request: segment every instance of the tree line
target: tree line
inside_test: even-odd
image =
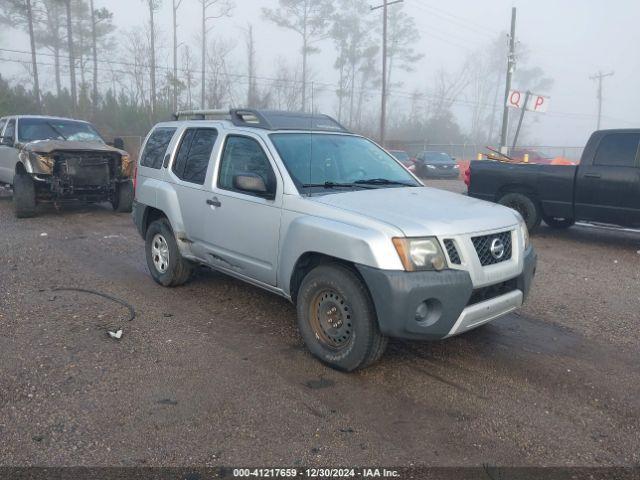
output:
[[[324,109],[355,130],[375,137],[375,118],[381,80],[381,20],[371,12],[366,0],[277,0],[272,8],[263,8],[260,15],[267,23],[295,34],[299,41],[298,61],[277,57],[267,69],[257,53],[257,45],[269,38],[266,32],[249,25],[243,30],[243,42],[213,34],[212,28],[234,15],[234,0],[141,0],[147,14],[143,24],[128,31],[118,27],[109,8],[96,6],[96,0],[4,0],[0,6],[0,22],[24,32],[30,43],[24,50],[4,48],[0,42],[0,54],[23,55],[9,60],[24,66],[28,84],[0,77],[0,114],[41,112],[91,120],[108,133],[144,135],[151,125],[180,109],[246,107],[309,111]],[[496,103],[492,95],[499,88],[505,55],[503,39],[495,41],[482,56],[470,52],[460,72],[432,71],[423,88],[403,93],[405,74],[413,72],[425,53],[415,49],[422,32],[401,4],[390,10],[387,81],[390,86],[391,112],[389,128],[392,137],[449,141],[467,141],[473,137],[491,139],[494,131]],[[197,42],[192,42],[180,26],[187,1],[198,7]],[[316,73],[313,61],[322,48],[333,51],[334,83]],[[465,129],[459,125],[454,109],[458,105],[471,112],[471,124]],[[169,33],[158,21],[164,11],[172,13]],[[548,82],[542,71],[536,72],[532,82]]]

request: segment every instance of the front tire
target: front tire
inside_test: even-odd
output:
[[[131,213],[133,204],[134,194],[133,183],[130,179],[126,181],[121,183],[116,186],[116,190],[114,196],[114,198],[111,203],[114,211],[121,213]]]
[[[36,194],[35,183],[32,177],[25,173],[17,173],[14,178],[13,189],[13,197],[15,216],[18,218],[27,218],[35,216],[36,204]]]
[[[575,220],[568,218],[563,218],[544,216],[543,219],[546,224],[551,228],[556,229],[567,229],[571,227],[575,224]]]
[[[499,199],[498,203],[517,211],[523,218],[529,231],[532,232],[539,227],[542,220],[541,213],[537,204],[527,195],[523,193],[508,193]]]
[[[386,348],[388,339],[379,331],[375,309],[367,289],[358,276],[347,267],[339,264],[329,264],[316,267],[304,278],[298,294],[297,303],[297,313],[299,330],[308,348],[314,356],[333,368],[349,372],[369,366],[380,358]]]
[[[181,256],[176,240],[170,225],[166,217],[153,222],[149,227],[146,234],[146,256],[148,267],[153,278],[158,284],[167,287],[176,287],[185,284],[189,279],[193,271],[193,264]]]

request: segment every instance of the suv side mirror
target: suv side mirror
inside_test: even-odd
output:
[[[0,137],[0,145],[7,146],[13,146],[14,144],[14,138],[10,137],[2,136],[4,137]]]
[[[261,176],[253,173],[244,173],[233,176],[233,185],[234,189],[244,192],[254,194],[261,197],[269,199],[275,199],[275,192],[270,192]]]
[[[115,137],[113,141],[113,147],[122,150],[126,149],[125,148],[124,140],[122,138],[118,137]]]

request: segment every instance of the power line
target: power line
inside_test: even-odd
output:
[[[435,38],[445,43],[472,53],[475,50],[468,45],[471,43],[477,43],[480,37],[475,37],[475,40],[469,40],[471,39],[457,34],[453,34],[449,31],[446,31],[430,24],[419,28],[420,33],[426,36]],[[412,4],[412,6],[430,15],[438,15],[425,9],[420,4]],[[487,37],[482,39],[483,42],[487,38],[495,39],[498,36],[485,35]],[[465,32],[478,35],[477,33],[466,30]]]
[[[413,92],[402,90],[395,90],[387,89],[388,95],[408,99],[414,99],[416,96],[421,99],[428,99],[440,101],[454,105],[464,107],[475,108],[479,107],[492,108],[496,108],[495,104],[477,101],[461,98],[455,98],[420,92]],[[598,116],[592,113],[562,112],[564,111],[551,111],[546,113],[547,116],[560,117],[592,119]],[[263,86],[272,86],[279,83],[301,83],[301,80],[296,80],[276,79],[268,77],[254,77]],[[236,83],[248,84],[249,79],[248,75],[230,73],[226,72],[219,72],[223,77],[241,79]],[[631,125],[635,125],[639,122],[606,115],[602,115],[602,117],[614,121]],[[17,63],[30,66],[32,61],[7,58],[0,57],[0,61],[7,62]],[[341,87],[337,84],[321,83],[314,83],[326,89],[336,89]],[[364,89],[353,89],[356,94],[365,93],[372,94],[377,92],[377,90],[366,88]],[[124,75],[131,75],[131,71],[116,69],[111,69],[109,72]],[[48,67],[55,67],[54,63],[38,61],[38,65]],[[69,66],[60,64],[60,68],[65,72],[68,72]],[[112,83],[109,81],[105,81],[101,83]],[[0,51],[8,49],[0,49]]]
[[[136,63],[99,59],[98,63],[109,65],[113,65],[146,69],[150,68],[150,64],[140,63]],[[277,83],[301,83],[301,80],[290,80],[278,78],[259,76],[254,76],[254,78]],[[20,54],[31,55],[31,52],[20,50],[0,48],[0,52],[4,52]],[[168,66],[156,65],[156,70],[163,70],[169,72],[173,72],[173,67]],[[248,78],[249,76],[245,74],[228,74],[228,76],[242,78]],[[315,82],[318,85],[325,87],[335,87],[335,84]],[[55,54],[45,53],[38,52],[38,56],[55,57]],[[178,71],[185,73],[196,71],[183,68],[178,68]],[[131,74],[131,71],[119,70],[111,70],[117,73]],[[38,61],[38,65],[55,66],[55,64],[50,63],[48,64]],[[6,61],[13,61],[21,63],[25,63],[27,61],[9,59]],[[58,66],[63,69],[70,68],[62,63]]]
[[[453,41],[449,38],[437,34],[429,30],[420,30],[421,33],[429,37],[431,37],[444,43],[464,50],[470,53],[474,50],[470,48],[459,43]]]
[[[487,30],[477,26],[477,23],[463,18],[419,0],[412,0],[412,5],[417,8],[439,18],[444,21],[465,29],[465,32],[472,33],[479,36],[483,36],[487,38],[494,39],[498,37],[501,33],[496,31],[495,34],[489,33]]]

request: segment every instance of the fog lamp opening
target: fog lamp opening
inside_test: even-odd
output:
[[[428,299],[418,305],[415,314],[415,320],[420,326],[429,327],[435,324],[441,318],[442,312],[442,305],[440,301],[436,299]]]

